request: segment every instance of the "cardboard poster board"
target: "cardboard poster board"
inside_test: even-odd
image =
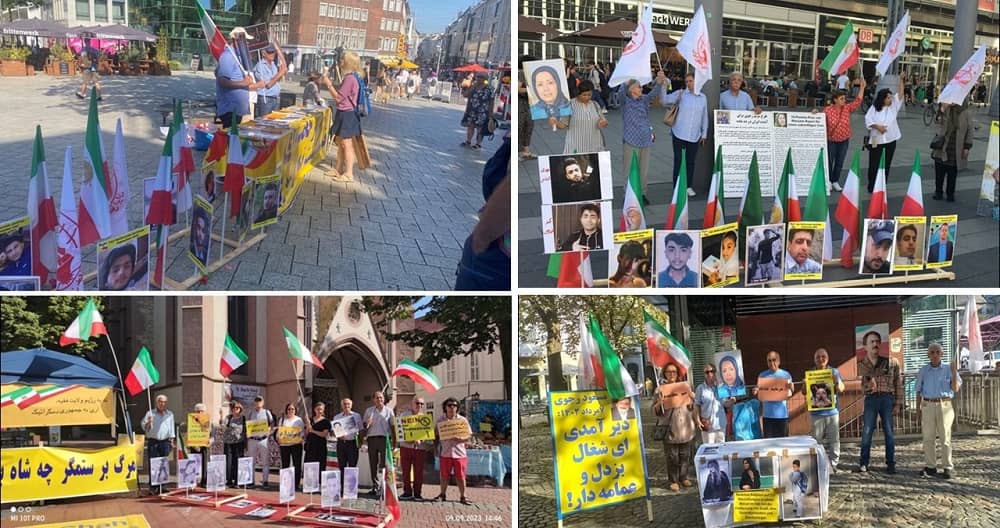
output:
[[[277,440],[279,445],[294,445],[302,442],[302,427],[279,426],[277,429]]]
[[[98,290],[137,291],[147,291],[149,286],[149,276],[148,272],[150,256],[150,225],[145,225],[117,237],[108,238],[97,243],[98,279]]]
[[[268,434],[270,427],[266,419],[261,419],[259,420],[248,420],[246,424],[247,437],[254,437]]]
[[[781,377],[759,377],[757,381],[757,388],[758,390],[757,397],[759,401],[784,401],[788,399],[787,391],[791,380]]]
[[[808,411],[819,411],[836,409],[837,402],[836,389],[837,383],[832,369],[822,369],[820,370],[811,370],[805,371],[805,393]]]
[[[449,420],[445,420],[437,423],[438,435],[438,440],[459,439],[465,439],[471,437],[471,429],[467,421],[459,418]]]
[[[713,364],[716,368],[718,383],[715,391],[720,399],[726,399],[732,397],[741,397],[747,395],[747,391],[742,362],[742,352],[739,350],[725,351],[718,352],[713,355]]]
[[[187,445],[190,447],[208,447],[210,443],[211,419],[208,413],[188,413],[187,418]]]
[[[434,421],[433,414],[429,413],[421,413],[412,415],[402,416],[398,419],[400,426],[402,441],[406,442],[423,441],[434,441]]]
[[[890,350],[889,341],[890,331],[888,323],[878,323],[874,324],[860,325],[855,327],[855,337],[856,357],[859,361],[865,357],[870,349],[877,349],[879,357],[890,357]]]
[[[38,395],[23,401],[20,405],[5,403],[0,409],[0,422],[5,427],[40,427],[109,424],[114,423],[116,411],[114,391],[110,388],[92,388],[80,385],[61,387],[53,385],[33,385],[29,387]],[[0,396],[6,397],[18,391],[22,391],[29,386],[17,384],[5,384],[0,387]]]
[[[609,287],[616,288],[645,288],[652,287],[653,253],[653,243],[654,229],[643,230],[620,233],[614,233],[614,243],[610,252],[609,261]]]
[[[696,288],[701,286],[701,232],[694,230],[675,231],[656,230],[654,239],[656,271],[656,288]]]
[[[660,395],[660,400],[663,406],[667,408],[674,408],[683,407],[691,403],[693,395],[690,386],[687,382],[678,382],[661,385],[657,389]]]

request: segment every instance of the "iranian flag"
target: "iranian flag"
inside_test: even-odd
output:
[[[395,466],[392,452],[391,441],[386,441],[385,466],[382,470],[382,488],[384,491],[383,499],[385,507],[392,516],[392,520],[388,525],[390,528],[398,523],[401,519],[401,510],[395,478]]]
[[[297,338],[295,334],[285,327],[283,327],[283,332],[286,339],[291,357],[296,360],[301,360],[321,369],[324,367],[321,360],[317,357]]]
[[[193,202],[190,178],[195,170],[195,164],[193,156],[193,147],[189,140],[189,127],[183,118],[181,102],[178,98],[174,111],[172,153],[171,151],[172,171],[176,178],[176,183],[173,187],[177,196],[177,212],[183,212],[191,209]]]
[[[634,150],[633,152],[630,168],[630,172],[625,192],[624,203],[619,228],[619,232],[624,232],[634,230],[629,228],[628,213],[632,210],[638,210],[640,217],[640,224],[637,229],[646,229],[646,223],[642,203],[642,196],[638,156]]]
[[[837,76],[858,63],[859,51],[856,35],[852,24],[849,20],[838,37],[833,47],[827,55],[825,59],[820,65],[820,69],[827,71],[832,75]]]
[[[72,146],[67,146],[64,161],[64,169],[59,212],[58,263],[56,273],[56,291],[82,290],[83,286],[83,279],[77,211],[77,205],[74,194],[72,170]]]
[[[112,236],[122,235],[128,232],[127,204],[130,193],[122,124],[122,118],[118,118],[116,125],[115,139],[112,151],[113,156],[108,175],[110,208],[111,230]]]
[[[612,402],[627,397],[638,395],[638,389],[634,381],[623,365],[618,355],[602,332],[596,319],[591,313],[588,327],[590,335],[597,347],[599,359],[595,372],[595,379],[603,378],[605,387]]]
[[[107,331],[100,313],[93,298],[89,298],[77,318],[73,321],[60,338],[59,342],[61,346],[65,346],[83,341],[88,341],[92,336],[107,335]]]
[[[140,350],[137,358],[125,380],[125,385],[130,395],[134,396],[158,382],[160,378],[159,373],[153,364],[148,350],[144,345]]]
[[[901,211],[900,216],[924,216],[925,212],[923,204],[922,191],[922,184],[919,151],[916,151],[914,161],[913,168],[906,195],[904,199]]]
[[[439,379],[434,375],[432,371],[421,365],[408,359],[403,359],[392,373],[392,376],[405,376],[410,378],[425,388],[429,393],[433,393],[440,389],[442,385]]]
[[[574,288],[593,287],[594,283],[589,251],[569,252],[551,255],[546,276],[557,279],[557,288]]]
[[[225,340],[223,354],[220,361],[220,373],[223,378],[227,378],[235,370],[247,362],[247,355],[227,333]]]
[[[23,409],[38,401],[39,395],[33,387],[29,386],[25,386],[7,393],[0,397],[0,407],[5,407],[9,405],[16,405],[19,409]]]
[[[643,309],[643,315],[646,332],[646,342],[651,361],[657,368],[662,368],[671,363],[678,367],[680,377],[684,377],[691,366],[690,354],[685,347],[666,330],[659,322]]]
[[[58,234],[58,220],[53,199],[48,186],[47,169],[40,124],[36,128],[28,193],[28,211],[30,219],[31,240],[34,246],[31,252],[33,274],[38,276],[44,289],[51,289],[54,285],[58,262],[57,256]]]
[[[643,84],[650,82],[653,78],[650,66],[650,55],[656,53],[655,41],[652,29],[652,0],[650,0],[649,5],[643,8],[636,29],[631,35],[629,43],[623,48],[621,56],[608,82],[610,87],[615,87],[631,79],[636,79]]]
[[[826,191],[826,176],[823,158],[824,149],[821,147],[811,181],[805,209],[803,216],[803,221],[818,222],[825,222],[822,257],[824,261],[832,259],[832,240],[829,210]]]
[[[167,247],[169,244],[169,225],[157,225],[156,246],[156,264],[154,268],[154,273],[152,279],[155,284],[159,286],[161,290],[165,289],[163,282]]]
[[[223,192],[230,192],[230,217],[234,217],[238,215],[241,207],[241,197],[243,188],[245,183],[244,164],[244,157],[238,131],[238,124],[234,115],[232,124],[229,134],[229,145],[227,161],[223,186]]]
[[[579,322],[580,326],[580,345],[581,349],[579,357],[578,374],[578,389],[584,390],[604,387],[603,371],[600,366],[600,359],[598,355],[596,343],[590,333],[587,318],[581,317]]]
[[[877,175],[867,213],[867,218],[874,219],[884,219],[888,218],[888,208],[886,186],[885,161],[885,150],[883,149],[881,155]]]
[[[702,229],[707,229],[725,224],[723,207],[724,203],[723,168],[723,163],[721,145],[717,147],[717,154],[710,188],[705,211]]]
[[[195,0],[195,4],[202,29],[210,51],[215,59],[218,61],[227,46],[226,39],[202,6],[200,1]]]
[[[107,179],[108,169],[98,117],[96,87],[92,89],[85,138],[84,158],[87,170],[80,191],[80,198],[78,204],[78,222],[80,233],[80,245],[83,247],[110,236],[112,232],[111,221],[111,208],[108,196],[108,186]]]
[[[747,182],[741,201],[739,208],[738,221],[740,233],[746,233],[746,228],[751,226],[762,225],[764,221],[760,185],[759,169],[756,150],[754,151],[751,160]]]
[[[860,247],[860,235],[862,228],[860,188],[860,148],[855,154],[840,198],[834,216],[844,229],[842,241],[840,260],[843,267],[850,268],[854,266],[853,255],[854,250]]]
[[[681,150],[682,156],[677,182],[674,188],[671,204],[668,208],[665,224],[665,229],[670,230],[684,230],[688,229],[688,201],[686,167],[686,150]]]
[[[175,223],[172,199],[171,158],[174,131],[171,127],[167,135],[161,154],[154,187],[145,222],[150,225],[169,225]]]
[[[778,189],[775,193],[771,213],[770,222],[774,223],[793,222],[802,220],[795,180],[795,174],[791,156],[791,150],[789,146],[786,152],[786,156]]]
[[[227,132],[223,130],[217,130],[214,134],[205,155],[204,163],[220,161],[227,153],[229,141]]]

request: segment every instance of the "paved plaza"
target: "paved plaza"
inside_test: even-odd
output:
[[[896,452],[899,473],[894,476],[884,474],[882,433],[878,433],[873,444],[871,473],[865,474],[850,473],[856,466],[859,453],[858,443],[843,442],[841,467],[848,469],[831,476],[829,510],[822,520],[778,523],[773,526],[806,526],[830,528],[893,527],[905,528],[924,527],[986,528],[1000,526],[1000,511],[995,507],[1000,488],[996,473],[1000,460],[999,441],[996,435],[955,436],[952,441],[956,472],[950,481],[918,477],[923,465],[922,443],[917,439],[898,439]],[[571,527],[645,526],[688,528],[704,525],[697,488],[688,488],[676,493],[669,490],[662,444],[651,440],[655,417],[649,412],[643,414],[646,462],[648,469],[654,516],[653,524],[646,523],[646,501],[639,500],[568,516],[564,522]],[[526,418],[519,430],[519,475],[518,528],[551,527],[557,525],[553,492],[552,437],[543,416],[530,422]],[[643,409],[649,408],[650,400],[642,400]]]
[[[273,225],[265,228],[268,237],[191,289],[214,290],[452,290],[464,241],[474,226],[483,203],[481,179],[484,164],[502,143],[502,130],[478,152],[461,147],[466,131],[459,124],[465,106],[434,101],[395,99],[386,105],[375,105],[372,114],[362,122],[374,165],[369,169],[357,172],[355,182],[338,184],[323,174],[330,166],[325,162],[308,174],[292,207]],[[83,172],[83,146],[88,104],[72,94],[79,89],[79,79],[38,75],[26,78],[0,77],[0,87],[7,96],[0,128],[0,183],[6,192],[0,222],[25,215],[35,124],[41,124],[45,143],[50,188],[58,205],[66,146],[72,146],[77,191]],[[163,144],[159,129],[162,118],[156,108],[177,98],[185,100],[214,99],[215,85],[213,74],[182,71],[168,77],[101,77],[105,96],[99,107],[105,148],[110,159],[116,119],[122,118],[130,183],[129,221],[132,228],[142,225],[142,178],[154,177]],[[187,240],[175,240],[169,248],[167,276],[179,282],[197,273],[186,253]],[[82,253],[87,271],[95,270],[95,249],[91,246]],[[283,92],[302,94],[297,77],[283,82]],[[222,220],[222,202],[216,204],[216,223]],[[195,151],[195,160],[199,168],[205,152]],[[206,115],[211,111],[194,109],[193,115]],[[217,258],[218,244],[213,244],[213,258]]]
[[[924,207],[927,215],[959,214],[955,264],[950,270],[956,273],[956,281],[927,281],[912,283],[913,287],[981,287],[1000,284],[1000,269],[995,265],[1000,257],[1000,228],[994,219],[975,215],[988,141],[990,119],[985,108],[972,108],[975,125],[969,168],[958,173],[956,203],[932,200],[934,188],[934,167],[928,147],[936,128],[923,126],[923,107],[910,106],[900,113],[899,124],[903,134],[896,150],[887,187],[890,214],[898,214],[909,182],[915,151],[920,150]],[[555,279],[545,277],[549,256],[543,254],[538,167],[536,160],[519,162],[518,197],[519,287],[555,287]],[[656,138],[650,160],[648,198],[652,204],[644,209],[648,226],[662,229],[673,191],[672,178],[673,159],[670,130],[661,121],[664,109],[650,108],[650,118]],[[605,116],[610,123],[604,131],[606,144],[611,153],[614,178],[613,222],[617,229],[627,175],[622,173],[622,116],[620,110],[612,110]],[[562,154],[565,131],[555,132],[536,121],[530,149],[537,154]],[[689,225],[694,229],[700,227],[703,219],[709,181],[696,179],[693,185],[698,195],[688,201]],[[864,114],[859,110],[852,114],[852,144],[840,181],[845,179],[855,149],[859,147],[864,134]],[[856,268],[844,269],[838,263],[825,266],[824,281],[860,278]],[[832,217],[840,197],[840,192],[831,192],[828,199],[833,226],[834,258],[838,260],[842,228]],[[591,252],[595,279],[607,278],[607,251]],[[734,222],[739,209],[740,196],[727,195],[724,208],[727,221]],[[862,187],[867,178],[868,152],[863,152],[861,157]],[[765,211],[769,210],[772,197],[763,197],[762,201]],[[866,209],[870,197],[862,188],[862,199]],[[809,189],[798,188],[803,200]],[[762,107],[764,111],[777,109]]]

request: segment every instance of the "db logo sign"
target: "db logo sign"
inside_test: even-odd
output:
[[[874,35],[872,29],[859,29],[858,34],[858,42],[866,44],[871,44],[874,40]]]

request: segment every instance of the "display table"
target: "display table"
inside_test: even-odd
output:
[[[468,458],[466,472],[467,475],[487,476],[493,478],[499,485],[503,485],[504,477],[508,470],[504,462],[503,456],[499,448],[487,449],[477,449],[467,448],[467,455]],[[435,469],[440,471],[440,458],[435,456]]]
[[[507,474],[512,474],[512,446],[508,444],[503,445],[499,446],[501,451],[502,459],[506,469]]]

